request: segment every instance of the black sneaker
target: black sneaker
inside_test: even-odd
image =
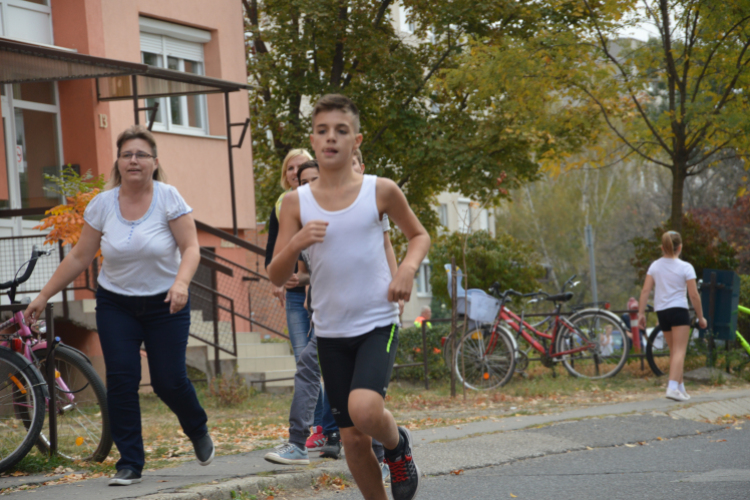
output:
[[[320,457],[325,458],[340,459],[341,455],[342,445],[339,432],[333,432],[328,436],[325,444],[320,450]]]
[[[215,455],[215,448],[210,436],[207,432],[203,437],[193,440],[192,441],[196,457],[200,465],[205,466],[209,465],[212,461]]]
[[[109,480],[109,486],[125,486],[136,483],[142,482],[141,475],[137,473],[130,469],[122,469],[117,471],[116,475]]]
[[[389,466],[391,479],[391,491],[394,500],[411,500],[415,498],[419,488],[420,478],[419,470],[412,457],[412,443],[411,436],[408,430],[400,426],[398,430],[403,439],[404,443],[403,447],[395,460],[391,461],[386,457],[386,462]]]

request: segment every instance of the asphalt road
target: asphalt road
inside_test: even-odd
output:
[[[680,437],[665,437],[676,434],[665,422],[654,420],[653,425],[641,417],[618,417],[561,424],[534,430],[529,432],[556,436],[562,440],[587,444],[591,449],[557,453],[496,466],[478,467],[455,474],[447,473],[424,478],[417,498],[435,500],[449,499],[478,500],[500,499],[609,500],[624,499],[692,500],[747,500],[750,496],[750,422],[740,425],[719,428],[705,424],[673,420],[675,426],[707,426],[704,430]],[[319,493],[308,498],[318,500],[334,497],[343,500],[362,498],[361,494],[355,488],[339,493]],[[445,444],[455,448],[458,453],[465,453],[460,440]],[[629,435],[633,443],[610,446],[608,442],[620,442]]]

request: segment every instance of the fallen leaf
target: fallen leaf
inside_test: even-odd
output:
[[[516,498],[517,496],[511,493],[510,494],[510,495],[512,498]]]
[[[588,446],[586,446],[586,449],[588,450],[592,450],[594,449]]]
[[[632,444],[630,444],[626,443],[625,446],[628,447],[636,447],[636,445]]]
[[[663,441],[663,438],[659,437],[655,438],[659,441]]]
[[[463,473],[464,471],[463,469],[460,469],[456,470],[452,470],[450,473],[454,475],[459,475]]]

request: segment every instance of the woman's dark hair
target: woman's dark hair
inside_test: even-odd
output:
[[[152,133],[145,127],[141,125],[135,125],[125,130],[118,136],[116,144],[117,148],[117,158],[119,158],[123,144],[134,139],[141,139],[147,142],[151,148],[153,157],[157,159],[157,148],[155,139]],[[118,169],[116,160],[109,180],[104,189],[111,189],[118,186],[122,183],[122,179]],[[166,177],[160,164],[155,170],[153,174],[153,179],[162,182],[166,182]]]
[[[301,186],[301,175],[303,171],[310,168],[314,168],[319,171],[319,165],[317,160],[313,159],[302,164],[299,168],[297,173],[298,181]]]
[[[674,258],[678,249],[682,244],[681,235],[675,231],[666,231],[662,236],[662,246],[664,250],[665,255],[670,258]]]

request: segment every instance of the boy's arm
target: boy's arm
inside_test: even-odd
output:
[[[394,278],[398,270],[398,265],[394,250],[390,239],[388,231],[384,231],[384,248],[386,255],[389,268],[391,272],[391,276]],[[399,311],[399,315],[403,314],[404,306],[404,300],[402,299],[398,301]]]
[[[279,287],[285,285],[292,275],[299,256],[300,252],[314,243],[323,241],[327,222],[317,220],[308,222],[302,229],[300,218],[299,196],[295,191],[284,196],[279,224],[279,232],[275,246],[273,259],[267,268],[269,278],[273,284]]]
[[[396,224],[408,240],[407,252],[393,279],[389,288],[388,301],[409,300],[415,274],[428,252],[430,245],[430,237],[411,209],[401,189],[391,179],[378,178],[376,188],[378,210],[382,213],[386,213]]]

